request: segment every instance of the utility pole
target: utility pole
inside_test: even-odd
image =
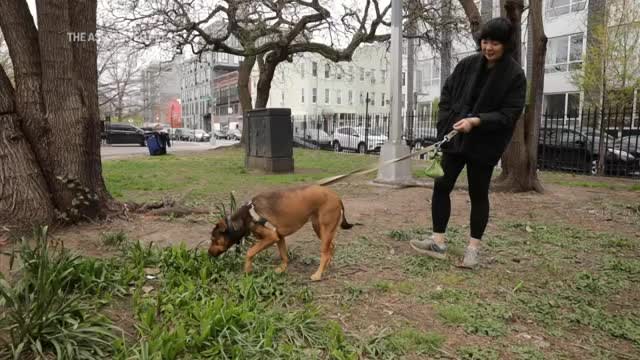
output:
[[[409,147],[401,140],[402,126],[401,110],[402,96],[402,0],[392,0],[391,39],[391,89],[390,93],[392,97],[391,102],[391,116],[390,137],[388,141],[382,146],[380,159],[380,163],[387,161],[409,154]],[[400,183],[411,179],[411,162],[409,158],[408,159],[379,168],[376,181],[387,183]]]

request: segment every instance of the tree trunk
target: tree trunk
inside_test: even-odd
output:
[[[240,143],[244,148],[249,135],[248,132],[249,127],[247,126],[248,118],[248,113],[252,108],[252,98],[250,90],[250,83],[251,73],[256,61],[256,56],[244,57],[239,67],[238,85],[239,97],[243,115],[243,122],[242,135]]]
[[[14,92],[9,79],[1,66],[0,69],[0,224],[6,226],[11,230],[17,229],[21,230],[30,228],[35,225],[52,222],[54,216],[53,207],[47,189],[47,185],[28,142],[20,127],[14,104]]]
[[[487,22],[493,18],[493,0],[482,0],[481,3],[481,15],[483,23]]]
[[[15,114],[3,112],[2,137],[5,145],[12,140],[16,146],[11,150],[14,162],[2,162],[1,166],[5,174],[29,174],[32,182],[24,181],[24,189],[12,193],[12,204],[29,204],[26,212],[14,205],[7,212],[12,216],[1,215],[2,222],[19,227],[28,224],[45,224],[51,222],[54,209],[63,220],[75,221],[100,216],[109,197],[101,174],[100,141],[97,90],[97,52],[95,40],[97,0],[37,0],[38,30],[24,0],[0,0],[0,26],[5,36],[16,73]],[[69,34],[81,34],[85,39],[72,39]],[[24,119],[20,124],[17,119]]]
[[[264,60],[260,55],[258,58],[259,70],[259,78],[257,86],[257,90],[255,108],[260,109],[266,108],[269,98],[271,85],[277,66],[279,62],[273,54],[269,54]]]
[[[469,22],[471,34],[474,40],[477,40],[479,36],[479,31],[482,23],[482,19],[479,10],[475,4],[474,0],[459,0],[462,7]]]
[[[543,192],[543,188],[537,176],[537,147],[538,137],[537,133],[541,114],[543,83],[544,85],[544,68],[547,38],[544,34],[542,19],[542,6],[538,3],[532,2],[530,13],[530,22],[534,40],[529,48],[532,53],[533,64],[527,104],[524,115],[521,120],[517,122],[512,139],[502,158],[502,172],[496,181],[494,187],[497,190],[518,192],[531,191]],[[521,63],[521,53],[520,30],[521,18],[524,5],[522,0],[506,0],[505,7],[509,18],[515,26],[517,30],[513,36],[517,36],[515,58]]]
[[[452,10],[452,0],[441,0],[442,12],[443,19],[446,23],[442,30],[442,42],[440,52],[441,69],[440,74],[440,87],[442,88],[451,73],[452,47],[451,41],[452,35],[451,27],[448,22],[454,21],[451,16]],[[431,114],[433,114],[433,110],[432,108]]]

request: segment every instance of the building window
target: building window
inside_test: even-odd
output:
[[[303,87],[301,90],[301,103],[304,104],[305,100],[305,92]]]
[[[423,69],[420,73],[420,77],[422,77],[422,86],[418,85],[417,88],[424,88],[434,86],[439,86],[440,82],[440,58],[434,58],[425,61],[420,67]]]
[[[281,91],[281,105],[283,106],[285,101],[283,100],[285,100],[285,96],[284,91]]]
[[[573,119],[577,118],[579,116],[580,106],[580,93],[569,93],[547,94],[544,95],[544,115],[552,119],[561,119],[563,120],[568,118]]]
[[[569,70],[573,70],[580,69],[582,64],[583,41],[584,37],[583,34],[576,34],[572,35],[549,39],[547,50],[545,69],[545,73],[561,72],[565,72]]]
[[[317,77],[318,67],[318,66],[317,62],[312,62],[312,75],[313,77]]]
[[[370,97],[370,102],[372,106],[375,106],[375,92],[371,92],[370,96],[369,99]]]
[[[405,107],[406,99],[406,94],[403,93],[402,95],[401,102],[401,107],[403,108]]]
[[[545,15],[548,17],[558,16],[570,13],[571,12],[576,12],[584,10],[586,6],[586,0],[545,0],[546,6]]]
[[[342,104],[341,95],[341,90],[336,90],[336,100],[338,105],[341,105]]]
[[[349,90],[348,93],[348,103],[349,105],[353,105],[353,94],[352,90]]]
[[[317,103],[317,88],[313,88],[312,91],[312,103],[315,104]]]
[[[225,63],[229,62],[228,56],[230,56],[226,53],[220,53],[220,56],[221,62],[225,62]]]
[[[360,76],[360,80],[363,81],[364,81],[364,68],[360,67],[359,68]]]
[[[327,89],[325,89],[325,104],[329,104],[330,102],[330,91],[327,87]]]
[[[328,79],[330,76],[330,64],[326,63],[328,64],[325,64],[325,79]]]
[[[422,71],[418,70],[416,70],[416,80],[415,78],[416,90],[418,92],[422,92]]]
[[[385,93],[381,93],[381,106],[385,106]]]
[[[362,91],[360,93],[360,104],[363,105],[364,103],[364,95]]]
[[[371,84],[375,84],[376,80],[375,75],[375,69],[372,69],[371,72]]]
[[[406,72],[402,72],[402,86],[406,86]]]
[[[337,67],[336,70],[336,79],[341,80],[342,78],[342,73],[343,71],[341,67]]]

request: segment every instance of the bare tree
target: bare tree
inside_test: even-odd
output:
[[[4,66],[0,67],[0,176],[0,222],[18,229],[52,222],[58,217],[65,220],[74,220],[99,216],[105,212],[109,198],[101,173],[100,148],[100,123],[98,117],[96,43],[90,39],[96,34],[96,0],[37,0],[37,29],[25,0],[0,0],[0,27],[4,35],[15,73],[15,87],[9,82]]]
[[[245,112],[253,107],[248,85],[252,69],[257,63],[259,70],[255,108],[262,108],[266,106],[275,69],[282,62],[292,61],[294,55],[309,52],[319,54],[334,62],[351,61],[354,52],[360,44],[389,40],[389,34],[382,34],[382,29],[391,25],[385,19],[390,12],[390,2],[382,7],[379,0],[367,0],[337,9],[335,5],[329,2],[294,0],[227,0],[216,2],[215,6],[195,0],[175,0],[171,2],[156,0],[128,1],[122,0],[114,2],[112,12],[119,22],[134,25],[138,31],[126,35],[134,41],[145,31],[153,31],[151,38],[145,37],[141,45],[148,46],[157,44],[158,38],[170,43],[170,48],[180,48],[187,46],[195,55],[209,51],[224,52],[244,58],[239,70],[239,91],[241,103]],[[434,45],[438,43],[435,28],[441,24],[439,0],[420,1],[416,14],[420,14],[420,31],[415,35]],[[238,39],[239,47],[229,46],[230,38]]]
[[[141,68],[138,62],[138,53],[134,51],[113,55],[104,66],[104,71],[99,79],[98,90],[98,94],[100,102],[100,108],[102,113],[112,113],[117,119],[122,120],[124,114],[134,110],[140,110],[142,106],[139,95],[141,91],[140,80]]]

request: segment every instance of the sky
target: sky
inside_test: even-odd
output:
[[[31,12],[34,17],[34,21],[36,22],[36,26],[37,26],[37,22],[36,13],[35,8],[36,10],[36,6],[35,4],[36,0],[27,0],[27,2],[31,11]]]

